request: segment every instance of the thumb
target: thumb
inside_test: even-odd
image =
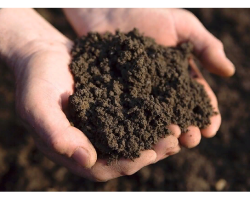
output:
[[[70,125],[70,124],[66,116],[63,112],[60,105],[60,98],[51,90],[50,85],[46,82],[36,81],[36,83],[30,85],[35,85],[36,88],[40,88],[40,92],[34,92],[33,88],[29,88],[23,92],[25,95],[21,100],[22,105],[18,105],[20,115],[32,129],[34,138],[38,138],[44,142],[41,143],[46,144],[46,150],[47,148],[51,151],[64,156],[66,159],[71,158],[77,162],[80,165],[86,168],[91,168],[95,163],[97,159],[97,155],[95,150],[93,146],[86,136],[78,129]]]
[[[191,12],[184,10],[178,9],[172,10],[172,12],[178,37],[178,42],[191,41],[194,46],[194,51],[196,55],[199,59],[205,68],[206,68],[211,72],[218,75],[223,76],[231,76],[235,73],[235,68],[233,64],[226,56],[224,51],[222,42],[213,36],[201,23]]]

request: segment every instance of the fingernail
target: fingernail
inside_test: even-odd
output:
[[[89,168],[90,164],[90,158],[89,160],[90,156],[89,153],[84,148],[80,147],[76,149],[72,156],[72,157],[77,163],[86,168]]]

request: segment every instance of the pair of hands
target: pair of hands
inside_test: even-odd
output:
[[[190,132],[181,134],[180,129],[176,124],[168,126],[174,134],[162,139],[155,145],[154,150],[146,150],[141,153],[141,157],[133,161],[126,159],[122,159],[108,167],[105,160],[97,159],[96,151],[85,135],[79,130],[71,126],[66,116],[68,97],[73,93],[74,82],[68,66],[71,60],[70,51],[73,45],[71,41],[56,30],[43,19],[33,9],[21,9],[14,11],[23,17],[23,21],[27,18],[26,25],[18,25],[18,17],[12,17],[12,12],[2,9],[0,17],[12,20],[10,24],[16,27],[9,30],[15,32],[19,28],[23,32],[17,34],[20,44],[15,46],[12,38],[9,47],[6,43],[6,50],[0,50],[2,56],[14,71],[16,79],[16,94],[17,110],[31,132],[37,147],[50,159],[64,166],[77,175],[96,181],[104,181],[125,175],[130,175],[147,165],[154,163],[180,151],[181,146],[192,148],[199,144],[202,136],[209,138],[215,135],[220,126],[221,120],[221,115],[211,116],[211,125],[203,130],[193,126],[188,128]],[[206,30],[194,15],[184,9],[64,9],[64,13],[79,37],[89,31],[97,31],[102,32],[109,31],[113,32],[118,28],[122,31],[129,31],[136,27],[146,35],[155,38],[156,42],[170,47],[186,41],[191,41],[194,45],[195,55],[210,72],[223,76],[231,76],[234,72],[234,66],[225,56],[222,43]],[[211,100],[215,110],[219,112],[216,97],[209,86],[198,71],[196,80],[203,84]]]

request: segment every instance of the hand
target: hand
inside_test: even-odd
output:
[[[21,13],[22,17],[19,16],[17,10],[11,31],[15,30],[17,41],[1,45],[8,47],[11,51],[0,51],[0,52],[15,72],[17,87],[17,110],[31,131],[35,142],[41,151],[52,160],[66,167],[74,173],[81,176],[97,181],[104,181],[124,175],[129,175],[134,173],[143,167],[164,158],[169,155],[176,153],[180,150],[178,139],[183,146],[192,147],[198,144],[202,135],[208,137],[212,137],[220,126],[220,116],[216,116],[212,118],[212,125],[206,129],[201,131],[194,127],[190,129],[190,133],[184,134],[180,137],[180,128],[172,124],[170,128],[175,134],[163,139],[155,146],[155,150],[151,150],[143,151],[140,158],[133,161],[122,159],[112,166],[107,166],[105,160],[97,159],[96,151],[92,145],[83,133],[70,125],[65,114],[67,107],[68,96],[73,93],[73,79],[68,67],[71,58],[69,52],[72,46],[72,42],[57,31],[31,10],[27,10]],[[116,10],[113,14],[113,19],[108,20],[103,24],[111,29],[115,29],[114,18],[123,15]],[[136,13],[140,14],[141,10],[135,10],[127,16],[133,17]],[[206,84],[207,91],[211,98],[214,95]],[[216,98],[212,98],[214,107],[218,110]],[[11,26],[11,15],[6,18],[9,23],[5,26]],[[98,23],[90,29],[93,30],[98,30]],[[218,71],[226,72],[228,63],[226,63],[224,69]],[[131,28],[124,23],[124,31]],[[205,84],[204,78],[198,79]],[[193,135],[192,140],[190,140],[189,134]],[[162,34],[166,38],[171,36]],[[230,75],[232,71],[223,75]],[[103,27],[102,31],[108,30]],[[18,18],[24,20],[20,22]],[[81,26],[88,27],[87,24]]]
[[[106,160],[97,159],[97,155],[95,149],[85,135],[79,130],[71,126],[65,114],[67,109],[68,97],[73,93],[74,83],[73,78],[68,66],[71,60],[70,53],[72,42],[56,30],[43,19],[32,9],[3,9],[0,13],[0,21],[5,22],[0,25],[0,44],[0,55],[14,71],[16,80],[16,105],[17,111],[30,131],[38,148],[48,157],[53,161],[66,167],[72,172],[80,176],[97,181],[104,181],[124,175],[129,175],[134,173],[141,168],[156,161],[156,152],[152,150],[143,151],[140,158],[134,161],[123,159],[111,166],[106,166]],[[4,35],[11,37],[3,37],[2,32],[8,33]],[[172,148],[170,143],[169,148]]]
[[[159,43],[168,46],[175,46],[180,43],[190,41],[194,44],[194,52],[196,56],[201,62],[203,66],[207,68],[211,72],[223,76],[230,76],[234,74],[234,66],[226,57],[224,52],[222,43],[206,30],[196,17],[191,13],[183,9],[63,9],[69,21],[79,36],[83,35],[90,31],[104,32],[109,31],[114,33],[116,29],[127,32],[136,27],[147,36],[153,37]],[[188,127],[189,132],[181,134],[179,126],[173,125],[170,128],[174,134],[174,137],[170,136],[160,141],[155,147],[155,151],[157,155],[156,162],[171,154],[170,148],[172,150],[172,154],[177,153],[180,149],[178,142],[185,147],[192,148],[199,144],[202,136],[209,138],[214,136],[220,127],[221,121],[221,116],[219,113],[218,115],[211,117],[211,125],[202,130],[194,126]],[[206,91],[210,98],[215,111],[219,112],[218,105],[216,97],[209,86],[193,63],[192,65],[196,74],[195,79],[199,82],[204,85]]]

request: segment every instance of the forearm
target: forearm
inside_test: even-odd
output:
[[[12,69],[18,60],[26,56],[30,53],[31,49],[26,47],[36,41],[42,40],[44,41],[53,42],[55,41],[66,42],[66,38],[55,29],[38,14],[33,9],[11,8],[5,8],[0,10],[0,56]]]

